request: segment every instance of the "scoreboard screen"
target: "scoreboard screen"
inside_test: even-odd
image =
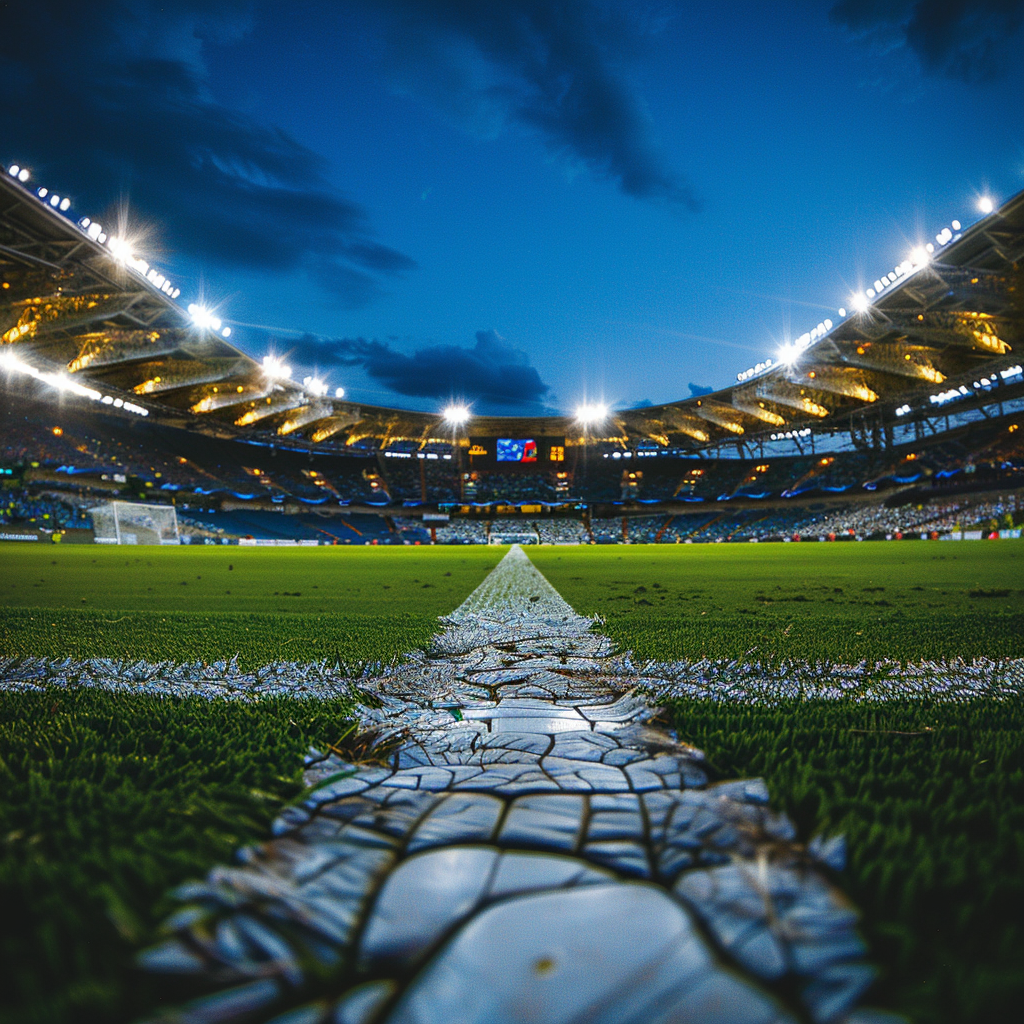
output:
[[[550,464],[563,464],[565,460],[565,436],[535,436],[531,437],[472,437],[468,453],[475,467],[498,465],[505,470],[517,465],[533,467]]]
[[[536,463],[538,456],[537,442],[532,439],[521,439],[500,438],[496,439],[496,461],[501,462],[524,463]]]

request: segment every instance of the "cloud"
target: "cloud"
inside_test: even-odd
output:
[[[709,386],[704,386],[693,383],[689,383],[688,386],[692,397],[699,397],[713,393],[714,388]]]
[[[969,82],[985,81],[1000,77],[1005,59],[1015,59],[1020,47],[1007,45],[1024,23],[1024,0],[893,0],[842,0],[830,10],[830,19],[835,23],[886,48],[904,45],[915,53],[925,71]]]
[[[228,267],[287,273],[301,270],[343,306],[364,305],[382,290],[382,279],[413,268],[413,260],[376,240],[363,208],[339,194],[327,179],[327,162],[283,131],[216,102],[207,90],[204,48],[211,43],[226,45],[246,35],[252,18],[249,4],[198,0],[168,6],[143,0],[43,0],[0,6],[0,137],[12,151],[3,155],[32,166],[51,187],[71,190],[78,208],[94,216],[120,193],[130,197],[132,207],[160,220],[159,234],[171,247]]]
[[[396,88],[430,103],[455,122],[479,136],[495,136],[509,123],[518,123],[537,133],[552,153],[573,169],[584,168],[596,176],[613,180],[626,195],[696,211],[699,204],[689,183],[669,168],[654,143],[651,122],[640,97],[623,72],[646,32],[658,30],[653,18],[645,24],[617,5],[588,0],[364,0],[366,8],[379,14],[386,41],[390,72]]]
[[[550,391],[525,353],[511,345],[494,330],[477,332],[475,346],[439,345],[416,349],[411,356],[397,351],[387,343],[368,339],[321,338],[307,334],[297,341],[277,346],[287,350],[288,360],[322,369],[361,366],[369,377],[403,396],[435,398],[441,400],[457,399],[482,402],[481,409],[527,413],[542,411],[543,401]]]

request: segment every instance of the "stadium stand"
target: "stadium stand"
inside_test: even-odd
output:
[[[488,539],[488,528],[489,524],[485,521],[476,519],[452,519],[436,527],[437,542],[444,544],[486,544]]]
[[[532,525],[536,531],[542,544],[574,544],[589,543],[591,538],[586,526],[581,519],[564,519],[553,518],[533,521]]]

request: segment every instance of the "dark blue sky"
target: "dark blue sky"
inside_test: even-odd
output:
[[[258,357],[272,346],[297,368],[314,364],[361,401],[433,409],[452,396],[472,398],[478,411],[570,409],[584,397],[625,405],[685,397],[691,383],[717,387],[829,315],[954,218],[973,222],[979,195],[1003,199],[1024,187],[1024,0],[918,0],[718,4],[441,0],[353,0],[347,3],[0,2],[0,158],[32,166],[36,179],[73,197],[80,212],[110,216],[120,201],[152,228],[146,247],[183,284],[183,300],[204,292],[236,328],[233,340]]]

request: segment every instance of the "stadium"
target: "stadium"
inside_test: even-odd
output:
[[[78,208],[56,176],[9,156],[0,171],[0,773],[0,929],[5,976],[0,1023],[387,1024],[462,1021],[484,1024],[881,1024],[1011,1020],[1024,994],[1024,703],[1024,190],[999,203],[980,192],[962,218],[899,230],[916,245],[822,316],[722,386],[661,404],[596,401],[515,416],[456,393],[427,411],[363,402],[265,337],[162,267],[158,245],[126,228],[129,218]],[[373,268],[402,261],[352,231],[350,251]],[[259,191],[263,173],[255,157],[242,174],[246,196]],[[143,65],[148,90],[167,56]],[[210,182],[231,162],[200,161]],[[237,111],[217,129],[242,131]],[[546,84],[561,97],[571,74]],[[273,135],[275,161],[290,143]]]
[[[4,177],[3,299],[6,474],[26,486],[5,512],[6,528],[41,536],[89,540],[90,507],[123,491],[176,509],[179,529],[188,540],[271,543],[479,543],[510,538],[529,543],[658,543],[929,535],[1014,529],[1024,445],[1018,429],[1024,407],[1024,375],[1015,352],[1021,327],[1024,194],[1019,194],[966,229],[956,220],[852,301],[838,324],[828,318],[719,392],[666,405],[621,411],[583,404],[572,417],[475,417],[467,406],[453,404],[434,415],[357,405],[335,396],[316,377],[295,383],[280,356],[254,360],[230,343],[231,328],[203,306],[178,304],[179,290],[119,238],[13,165]]]

